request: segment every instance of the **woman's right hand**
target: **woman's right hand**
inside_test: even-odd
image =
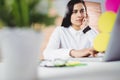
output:
[[[81,22],[82,22],[82,25],[79,27],[83,28],[88,26],[89,24],[89,17],[87,13],[85,17],[83,17],[83,18]]]
[[[70,56],[74,57],[74,58],[87,57],[91,56],[96,57],[98,52],[96,51],[92,48],[87,48],[79,50],[74,50],[74,49],[70,51]]]

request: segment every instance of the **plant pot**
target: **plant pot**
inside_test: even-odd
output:
[[[7,29],[3,29],[0,34],[1,44],[1,49],[3,66],[4,66],[3,69],[2,76],[2,80],[36,80],[37,78],[37,69],[39,60],[40,48],[41,39],[42,39],[41,33],[33,31],[32,29],[17,29],[13,28],[15,29],[5,28]]]

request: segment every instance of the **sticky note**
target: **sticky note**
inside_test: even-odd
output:
[[[101,32],[108,32],[108,33],[112,31],[116,18],[116,14],[113,12],[104,12],[100,17],[98,20],[98,27]]]
[[[118,8],[120,7],[120,0],[106,0],[105,3],[105,7],[107,11],[112,11],[116,13],[118,12]]]
[[[107,48],[108,43],[110,38],[110,34],[108,33],[101,33],[97,35],[94,40],[93,45],[94,49],[97,51],[102,52],[106,50]]]

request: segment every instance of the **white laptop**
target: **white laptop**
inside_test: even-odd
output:
[[[113,30],[111,34],[111,36],[107,49],[105,53],[105,55],[103,59],[103,61],[108,61],[106,62],[111,61],[120,61],[120,6],[119,9],[116,20],[114,26]]]

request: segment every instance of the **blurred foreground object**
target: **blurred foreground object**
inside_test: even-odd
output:
[[[115,21],[116,19],[116,14],[113,12],[107,12],[109,11],[102,13],[100,17],[99,16],[98,27],[101,32],[111,32]]]
[[[106,10],[108,11],[112,11],[116,13],[117,13],[120,6],[120,0],[106,0],[105,5]]]
[[[37,5],[42,5],[38,3],[41,3],[42,0],[0,0],[0,22],[4,25],[2,26],[13,27],[30,27],[31,24],[35,23],[39,23],[47,25],[51,25],[55,23],[54,22],[55,17],[52,17],[48,15],[48,13],[41,14],[43,13],[39,11],[35,8],[40,7]],[[49,2],[48,5],[50,4]],[[44,9],[43,10],[44,12]]]
[[[101,33],[99,34],[98,34],[94,40],[94,45],[93,45],[95,49],[96,50],[100,52],[102,52],[106,50],[107,48],[108,43],[110,38],[110,34],[108,33]]]

